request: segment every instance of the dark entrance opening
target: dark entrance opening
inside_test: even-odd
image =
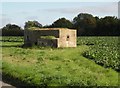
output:
[[[65,40],[69,41],[70,38],[68,34],[67,36],[67,39]]]

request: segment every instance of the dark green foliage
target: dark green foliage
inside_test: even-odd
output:
[[[78,16],[73,19],[74,28],[76,28],[78,33],[78,36],[83,35],[93,35],[93,31],[96,26],[96,19],[90,14],[84,13],[80,13]]]
[[[115,35],[119,36],[120,34],[120,28],[118,28],[120,24],[118,19],[116,18],[118,17],[107,16],[106,17],[99,19],[97,19],[97,26],[94,32],[95,32],[95,35],[105,35],[110,36],[111,35]]]
[[[24,30],[17,25],[13,24],[7,24],[6,26],[1,29],[2,33],[2,36],[23,36],[24,34]]]
[[[36,27],[41,28],[43,26],[37,21],[27,21],[29,22],[25,22],[24,30],[25,29],[32,27]]]
[[[83,36],[81,35],[86,36],[119,36],[120,34],[120,21],[117,17],[107,16],[103,18],[95,17],[94,18],[91,14],[83,13],[79,13],[81,14],[77,14],[79,15],[73,19],[73,27],[77,29],[77,32],[78,36]]]
[[[93,15],[86,13],[81,13],[79,14],[75,17],[74,18],[72,22],[65,18],[60,18],[54,22],[53,21],[52,25],[48,25],[42,26],[42,24],[41,24],[37,21],[31,21],[25,22],[24,30],[25,29],[33,27],[35,27],[42,28],[40,27],[47,28],[73,28],[77,30],[77,35],[80,36],[120,36],[120,19],[116,18],[118,17],[112,16],[106,16],[102,18],[96,17],[93,16]],[[4,30],[0,30],[0,34],[2,32],[3,35],[8,36],[23,36],[24,31],[19,29],[22,29],[19,26],[15,25],[7,24],[6,26],[2,28]],[[9,29],[11,30],[6,30]]]
[[[68,20],[64,18],[61,18],[57,20],[51,25],[51,27],[58,28],[72,28],[73,26],[73,24]]]

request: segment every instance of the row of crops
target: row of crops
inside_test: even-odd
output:
[[[111,68],[117,70],[115,71],[120,71],[120,57],[119,53],[120,49],[119,47],[120,47],[119,37],[79,37],[78,40],[78,45],[88,45],[90,49],[89,50],[89,51],[84,52],[83,55],[84,56],[95,61],[96,63],[105,67],[106,68]]]
[[[18,37],[11,36],[7,36],[9,37],[2,37],[1,36],[0,41],[5,42],[23,42],[23,37],[17,36]]]

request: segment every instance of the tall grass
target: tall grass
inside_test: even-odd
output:
[[[2,66],[3,74],[7,75],[2,79],[9,79],[9,77],[14,78],[20,81],[21,81],[21,85],[19,82],[15,81],[17,83],[21,86],[23,85],[38,86],[36,87],[47,86],[118,86],[118,72],[114,71],[113,69],[105,68],[96,64],[95,63],[95,62],[86,58],[82,56],[83,52],[85,52],[89,50],[89,47],[86,45],[80,45],[76,48],[62,48],[58,49],[48,48],[30,48],[12,47],[3,47],[3,53],[2,51],[3,57],[3,68]],[[18,45],[18,43],[18,42],[7,42],[2,45],[4,46],[4,44],[7,46],[14,44]],[[19,42],[19,44],[23,45],[22,44],[22,42]]]

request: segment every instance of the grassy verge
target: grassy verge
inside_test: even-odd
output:
[[[103,68],[103,67],[96,64],[95,63],[95,62],[86,58],[82,56],[82,53],[89,50],[89,47],[85,45],[81,45],[76,48],[69,48],[59,49],[45,48],[41,49],[37,48],[26,48],[26,49],[19,47],[24,42],[5,42],[2,44],[10,47],[3,47],[3,53],[2,51],[3,58],[2,62],[3,66],[2,68],[4,76],[4,80],[8,76],[15,79],[19,80],[16,84],[18,83],[21,86],[25,85],[28,86],[38,86],[36,87],[45,86],[117,86],[118,84],[118,72],[114,71],[113,69]],[[17,46],[13,46],[11,47],[12,44]]]

